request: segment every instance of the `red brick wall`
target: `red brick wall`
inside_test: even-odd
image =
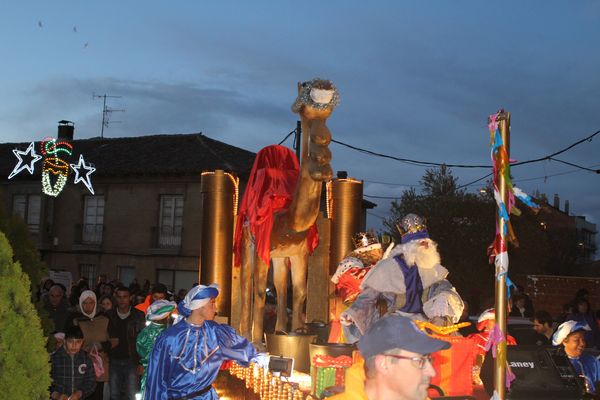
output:
[[[530,297],[533,303],[535,310],[546,310],[555,318],[561,314],[563,305],[572,300],[578,290],[584,288],[589,291],[589,300],[594,311],[600,309],[600,278],[578,277],[551,276],[541,275],[527,275],[526,292]]]

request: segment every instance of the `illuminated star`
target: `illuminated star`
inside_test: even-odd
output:
[[[95,194],[92,186],[90,177],[92,173],[97,170],[90,164],[86,164],[84,160],[83,155],[80,154],[79,160],[78,164],[70,164],[71,168],[75,171],[74,185],[75,184],[82,182],[92,194]],[[80,171],[81,167],[87,171],[85,173],[80,175]],[[85,177],[82,176],[85,175]]]
[[[18,174],[23,170],[27,169],[30,174],[33,174],[34,166],[35,163],[43,157],[35,153],[34,146],[34,142],[31,142],[26,151],[16,150],[18,149],[13,149],[13,152],[17,158],[18,162],[11,173],[8,177],[9,180]],[[22,156],[26,156],[24,155],[29,155],[31,158],[31,162],[24,164]]]

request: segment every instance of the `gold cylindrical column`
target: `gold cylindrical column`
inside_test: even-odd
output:
[[[363,182],[352,178],[338,179],[333,180],[328,186],[328,217],[332,219],[331,228],[331,234],[330,259],[329,268],[330,274],[334,274],[338,264],[347,254],[353,250],[352,236],[360,230],[360,217],[362,205],[363,191]]]
[[[218,315],[230,317],[231,305],[231,277],[234,217],[237,212],[238,186],[238,178],[221,170],[217,170],[213,172],[203,172],[201,176],[202,211],[202,228],[199,273],[201,283],[207,285],[213,283],[218,283],[220,287],[220,293],[217,299]]]

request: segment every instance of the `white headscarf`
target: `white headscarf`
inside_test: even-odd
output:
[[[81,311],[83,315],[91,319],[93,319],[96,314],[97,308],[97,300],[96,295],[93,291],[89,290],[86,290],[81,293],[79,300],[79,306]],[[83,302],[89,298],[93,299],[95,303],[94,310],[89,314],[86,313],[83,308]]]
[[[217,297],[219,293],[219,289],[218,285],[213,283],[211,286],[197,285],[188,292],[183,300],[179,303],[178,308],[179,313],[185,317],[191,316],[191,311],[199,308],[207,304],[211,298]]]
[[[572,320],[570,320],[561,324],[553,335],[552,340],[553,345],[557,346],[563,343],[563,342],[567,337],[570,334],[576,331],[582,330],[585,331],[592,331],[588,324],[584,322],[580,322]]]

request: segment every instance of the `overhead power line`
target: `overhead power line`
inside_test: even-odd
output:
[[[286,135],[278,144],[278,145],[282,145],[290,136],[296,132],[296,129],[293,130]]]
[[[336,140],[332,139],[332,142],[349,148],[362,153],[384,158],[395,160],[413,165],[424,166],[445,166],[453,168],[491,168],[491,165],[483,165],[455,164],[416,160],[393,156],[358,147]],[[592,134],[569,145],[551,154],[535,159],[512,163],[511,166],[517,166],[548,160],[571,149],[576,146],[586,141],[591,142],[596,135],[600,134],[600,129]]]

